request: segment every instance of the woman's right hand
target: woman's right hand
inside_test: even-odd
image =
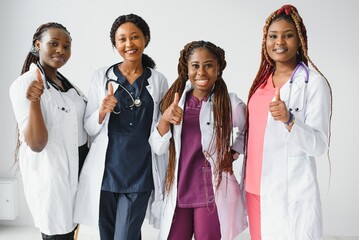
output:
[[[114,92],[112,84],[109,81],[108,86],[108,92],[104,99],[103,98],[102,103],[99,110],[99,123],[101,124],[103,121],[107,113],[111,113],[116,105],[118,101],[114,95]]]
[[[179,98],[179,94],[175,92],[174,100],[173,102],[164,112],[157,127],[157,128],[159,132],[162,136],[169,131],[170,124],[178,125],[181,123],[183,116],[183,110],[178,106]]]
[[[39,69],[36,69],[36,79],[31,82],[28,88],[26,93],[26,97],[30,102],[29,114],[27,127],[25,129],[25,140],[28,146],[35,152],[40,152],[44,149],[47,144],[48,138],[48,133],[43,117],[40,102],[41,95],[43,94],[44,88],[44,82],[41,76]]]
[[[39,101],[44,90],[44,82],[41,76],[40,70],[38,69],[36,69],[36,79],[31,82],[27,89],[26,93],[26,97],[29,101],[34,102]]]

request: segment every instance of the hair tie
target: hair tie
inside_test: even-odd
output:
[[[290,14],[292,10],[297,11],[295,7],[291,5],[287,4],[288,5],[284,5],[277,11],[277,15],[282,14],[283,12],[287,15],[291,15]]]

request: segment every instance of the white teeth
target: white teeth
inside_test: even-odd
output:
[[[126,53],[131,54],[135,52],[137,50],[130,50],[126,51]]]
[[[207,84],[208,80],[206,79],[200,79],[196,80],[196,83],[199,85],[203,85]]]
[[[282,48],[280,49],[275,49],[275,52],[278,53],[282,53],[286,50]]]

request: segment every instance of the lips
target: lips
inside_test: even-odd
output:
[[[53,56],[52,59],[53,59],[60,62],[66,62],[65,58],[64,58],[60,56]]]
[[[133,54],[137,52],[137,49],[132,49],[124,51],[127,53],[125,54]]]
[[[283,48],[277,48],[273,50],[275,51],[274,52],[278,54],[279,54],[283,53],[287,51],[287,49]]]
[[[206,79],[197,79],[199,80],[195,80],[197,85],[201,86],[205,86],[208,82],[208,80]]]

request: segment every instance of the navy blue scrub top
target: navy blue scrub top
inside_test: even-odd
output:
[[[108,126],[108,134],[109,140],[106,154],[105,167],[102,185],[102,190],[119,193],[146,192],[154,189],[152,173],[152,159],[150,146],[148,140],[150,133],[152,122],[154,104],[151,96],[147,90],[148,79],[151,75],[151,70],[147,68],[142,75],[135,80],[132,85],[127,80],[119,70],[115,65],[114,72],[117,77],[117,81],[130,92],[135,100],[139,95],[142,102],[141,106],[128,107],[132,104],[132,99],[126,91],[119,86],[114,94],[118,101],[115,111],[120,111],[120,114],[111,113]],[[140,93],[142,83],[142,92]]]

